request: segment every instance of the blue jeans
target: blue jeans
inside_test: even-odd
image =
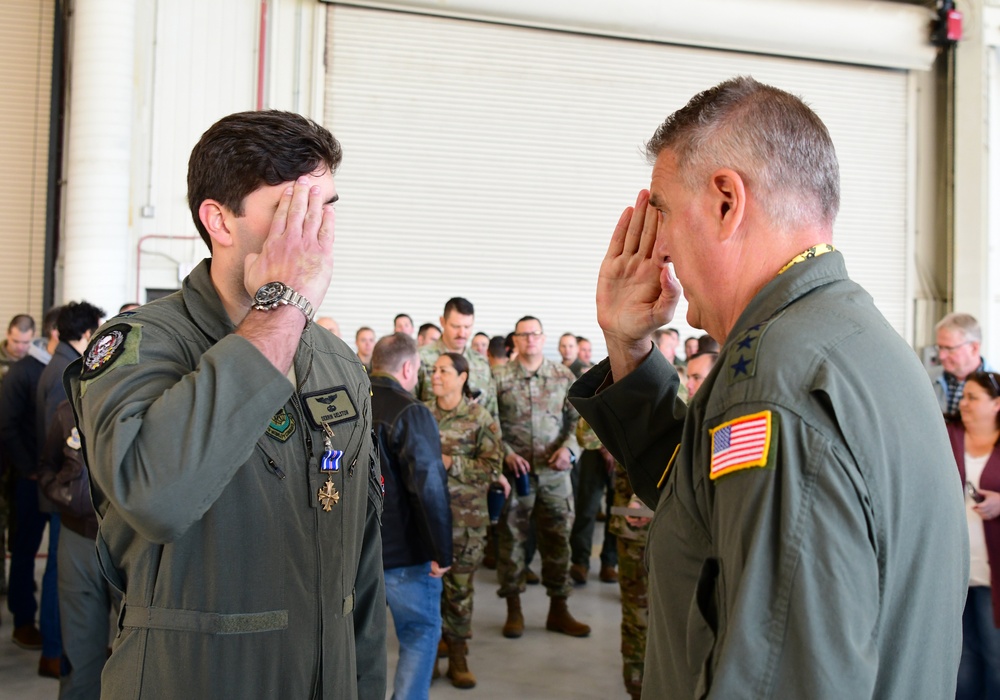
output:
[[[440,603],[442,592],[442,579],[430,577],[430,561],[419,565],[386,569],[384,573],[387,603],[391,611],[400,651],[394,679],[393,700],[427,700],[441,631]]]
[[[49,526],[49,547],[45,570],[43,575],[39,619],[39,628],[43,639],[42,656],[50,658],[60,658],[62,654],[61,629],[58,596],[58,546],[61,522],[58,514],[54,513],[50,515]]]
[[[35,576],[35,558],[39,550],[46,525],[49,521],[49,514],[39,511],[39,493],[36,481],[17,476],[14,499],[15,524],[11,545],[11,559],[7,607],[13,615],[14,628],[34,623],[38,606],[33,587]]]
[[[988,698],[1000,698],[1000,630],[994,626],[992,610],[991,588],[983,586],[974,586],[969,588],[966,604],[963,615],[963,646],[958,675],[956,700],[980,700]]]

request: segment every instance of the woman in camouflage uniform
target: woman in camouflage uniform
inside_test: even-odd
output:
[[[503,455],[499,425],[486,409],[474,402],[468,387],[469,365],[464,356],[454,353],[442,353],[434,364],[430,383],[435,399],[427,403],[439,425],[442,444],[442,459],[447,470],[453,522],[453,566],[444,576],[442,602],[443,639],[448,648],[449,666],[447,674],[455,687],[474,688],[476,680],[466,665],[467,641],[471,636],[471,621],[473,605],[473,576],[483,559],[489,518],[487,508],[487,491],[492,482],[501,482],[507,495],[510,487],[501,471]]]

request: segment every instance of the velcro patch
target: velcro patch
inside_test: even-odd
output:
[[[767,466],[772,434],[772,414],[769,409],[761,412],[737,418],[722,424],[711,430],[712,448],[710,478],[714,480],[726,474],[749,468]]]
[[[141,326],[137,326],[121,323],[109,327],[93,338],[85,354],[80,379],[84,381],[95,378],[116,364],[126,365],[137,364],[139,359],[138,346],[141,336]]]
[[[295,419],[282,407],[272,418],[266,430],[267,435],[280,442],[286,442],[295,430]]]
[[[358,419],[358,411],[346,387],[342,386],[310,393],[302,396],[306,414],[315,429],[322,430],[324,425],[330,426]]]

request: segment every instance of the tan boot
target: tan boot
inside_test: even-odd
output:
[[[472,688],[476,686],[476,678],[468,669],[466,656],[467,654],[467,646],[465,640],[454,638],[449,640],[449,653],[448,651],[449,664],[447,675],[454,687],[464,689]]]
[[[518,638],[522,636],[524,629],[524,623],[519,594],[514,594],[506,598],[508,611],[507,615],[507,619],[503,627],[502,634],[508,638]]]
[[[546,630],[559,632],[573,637],[588,637],[591,631],[589,626],[578,621],[569,613],[567,606],[567,599],[563,597],[551,597],[550,602],[550,608],[547,619]]]

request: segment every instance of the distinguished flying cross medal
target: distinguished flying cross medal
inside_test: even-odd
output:
[[[342,457],[345,452],[333,449],[332,438],[335,436],[331,426],[324,422],[322,424],[324,431],[324,446],[325,450],[321,460],[321,471],[326,472],[335,472],[340,470]]]
[[[327,482],[319,489],[317,497],[319,502],[322,504],[322,509],[327,512],[331,511],[333,506],[339,502],[340,496],[336,489],[331,476],[328,476]]]

